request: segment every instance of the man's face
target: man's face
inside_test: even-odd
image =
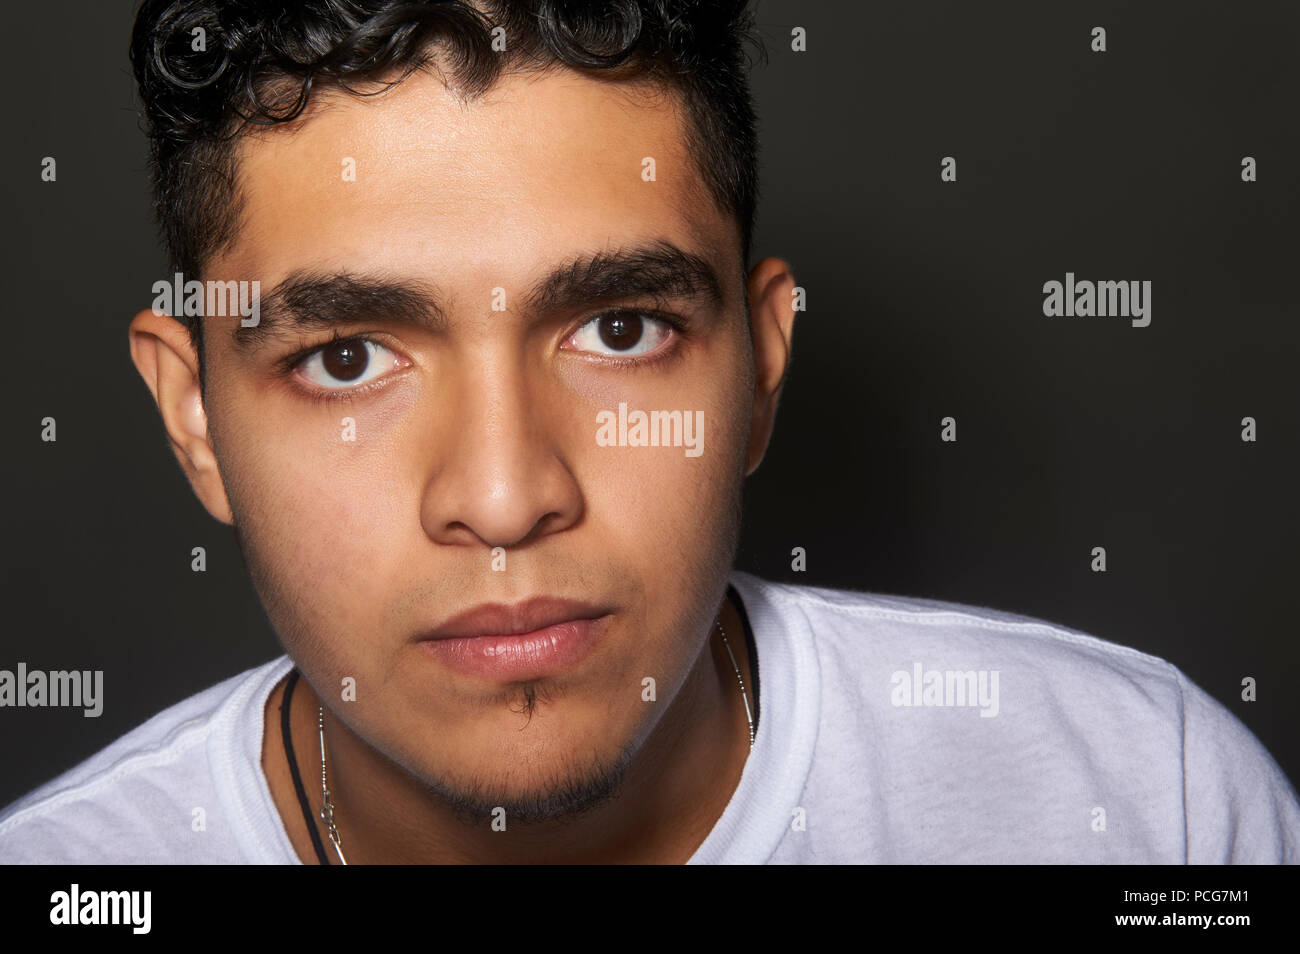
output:
[[[238,173],[245,198],[238,239],[203,278],[261,281],[266,326],[237,345],[234,319],[207,318],[208,428],[231,511],[259,593],[286,648],[329,708],[365,741],[438,791],[523,811],[606,775],[649,736],[704,646],[734,551],[754,400],[754,377],[735,222],[709,202],[684,142],[684,117],[673,98],[642,96],[564,70],[536,78],[508,77],[481,100],[463,106],[433,77],[418,73],[379,97],[332,96],[299,129],[273,129],[242,144]],[[579,601],[601,617],[585,656],[498,669],[456,667],[419,638],[484,603],[515,604],[539,595]],[[634,293],[636,270],[595,298],[568,282],[539,295],[548,276],[568,263],[664,244],[703,260],[716,277],[720,300],[712,301],[698,278],[650,295]],[[620,411],[674,411],[704,426],[688,446],[602,446],[599,413]],[[300,313],[343,318],[334,328],[272,325],[275,287],[294,277]],[[438,301],[440,319],[405,321],[421,309],[380,283],[426,292]],[[334,337],[363,340],[310,354],[296,366],[285,361]],[[655,679],[657,703],[643,700],[645,678]],[[355,702],[340,701],[347,678],[355,680]],[[613,308],[640,309],[619,325]]]

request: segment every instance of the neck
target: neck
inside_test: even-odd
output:
[[[632,762],[617,796],[572,819],[509,827],[509,838],[491,830],[486,822],[470,825],[457,816],[415,777],[377,751],[326,710],[325,727],[329,782],[342,844],[348,863],[681,863],[688,860],[713,827],[734,792],[749,752],[748,720],[732,661],[713,627],[697,656],[682,687]],[[280,737],[279,705],[283,684],[271,695],[266,708],[263,764],[273,796],[298,855],[306,863],[318,862],[292,783]],[[295,754],[315,824],[331,861],[338,862],[320,818],[320,755],[317,725],[318,698],[304,679],[300,680],[292,696],[291,729]],[[721,618],[753,708],[753,684],[742,626],[737,611],[724,598]]]

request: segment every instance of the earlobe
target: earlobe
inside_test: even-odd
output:
[[[795,316],[794,295],[796,284],[791,267],[784,260],[767,258],[759,262],[750,273],[747,287],[750,304],[751,337],[754,349],[754,398],[746,466],[746,477],[755,471],[763,459],[773,431],[777,406],[790,361],[793,326]]]
[[[233,516],[209,437],[207,416],[200,388],[198,361],[186,327],[170,316],[147,309],[137,314],[130,324],[129,341],[133,362],[154,397],[174,452],[194,491],[210,514],[222,523],[233,524]]]

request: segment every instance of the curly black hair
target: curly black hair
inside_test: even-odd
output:
[[[362,96],[367,85],[381,91],[429,63],[460,96],[473,100],[508,72],[544,69],[557,64],[612,80],[637,79],[658,84],[680,95],[688,120],[687,146],[715,203],[739,223],[742,266],[748,265],[758,191],[756,122],[747,77],[746,42],[766,56],[745,0],[313,0],[143,0],[135,21],[129,52],[145,113],[157,215],[172,270],[195,276],[235,237],[240,209],[234,159],[236,138],[250,126],[292,122],[303,114],[313,90],[329,86]],[[493,51],[493,29],[500,27],[508,41],[504,52]],[[202,363],[202,336],[194,322],[189,327]]]

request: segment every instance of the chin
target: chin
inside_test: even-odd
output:
[[[543,747],[551,753],[546,765],[511,759],[506,763],[480,767],[464,776],[438,775],[424,780],[429,790],[465,822],[476,826],[502,818],[506,824],[533,824],[577,819],[617,796],[625,779],[632,755],[629,748],[616,749],[609,756],[601,757],[587,749],[583,755],[574,755],[558,761],[553,747]]]

